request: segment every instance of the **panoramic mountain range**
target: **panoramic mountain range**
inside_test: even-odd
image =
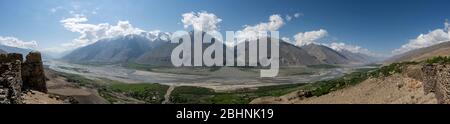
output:
[[[130,35],[114,38],[104,39],[92,44],[76,49],[61,59],[76,63],[99,63],[106,64],[129,63],[128,62],[148,65],[167,66],[171,66],[170,58],[172,50],[179,44],[169,43],[169,33],[159,33],[155,34]],[[312,44],[300,47],[294,45],[285,41],[280,40],[280,65],[285,66],[301,66],[308,65],[331,64],[341,65],[348,64],[367,64],[371,62],[374,62],[375,58],[368,55],[358,53],[354,53],[345,50],[337,51],[322,45]],[[203,44],[203,49],[205,49],[213,43]],[[246,52],[248,55],[248,45],[246,45]],[[223,48],[227,48],[225,44]],[[224,56],[227,54],[224,51]]]

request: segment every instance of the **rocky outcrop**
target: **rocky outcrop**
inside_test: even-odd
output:
[[[429,65],[425,65],[422,69],[423,75],[424,89],[425,93],[433,93],[435,94],[437,99],[440,104],[450,104],[450,64],[427,64]]]
[[[30,52],[26,57],[26,59],[24,63],[22,65],[22,73],[23,85],[23,89],[27,89],[34,90],[46,93],[47,91],[45,80],[45,75],[44,73],[42,60],[41,55],[39,52]]]
[[[0,104],[18,104],[22,103],[21,94],[23,90],[36,90],[40,91],[45,92],[47,91],[45,82],[45,78],[41,56],[39,52],[30,52],[25,62],[23,62],[23,58],[22,54],[13,53],[5,54],[0,54]]]

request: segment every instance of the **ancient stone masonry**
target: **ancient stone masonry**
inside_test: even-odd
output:
[[[0,104],[20,104],[21,102],[20,95],[21,97],[21,92],[22,82],[21,73],[22,55],[20,54],[0,54]]]
[[[46,93],[47,91],[45,80],[45,76],[43,68],[43,62],[42,64],[41,54],[38,52],[30,52],[26,57],[26,59],[24,63],[22,65],[22,75],[23,85],[23,89],[27,89],[39,91]]]
[[[46,87],[45,78],[41,56],[39,52],[31,52],[27,55],[25,63],[23,60],[23,55],[14,53],[4,54],[0,54],[0,104],[18,104],[22,103],[21,94],[23,90],[37,90],[43,92],[47,91]]]
[[[424,91],[427,93],[433,93],[435,94],[437,99],[440,104],[450,104],[450,64],[427,64],[429,65],[425,65],[422,69],[424,80]]]

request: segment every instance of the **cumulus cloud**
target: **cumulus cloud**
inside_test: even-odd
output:
[[[371,53],[368,49],[360,47],[360,46],[353,45],[349,45],[341,42],[334,42],[328,45],[325,45],[337,51],[341,51],[346,50],[353,53],[360,53],[367,54],[371,54]]]
[[[259,32],[263,32],[276,31],[280,28],[285,24],[283,18],[279,15],[271,15],[268,22],[259,23],[259,24],[252,26],[250,26],[246,25],[244,29],[236,32],[236,37],[238,40],[238,42],[247,41],[245,40],[250,41],[255,40],[258,38],[259,34]]]
[[[87,17],[86,17],[82,15],[76,15],[75,17],[71,18],[67,18],[60,21],[64,27],[68,30],[72,32],[75,32],[80,34],[80,36],[72,41],[73,42],[63,44],[62,46],[70,49],[71,48],[75,48],[85,46],[94,43],[100,39],[117,37],[118,36],[124,36],[132,34],[140,34],[146,31],[134,27],[127,21],[120,21],[115,25],[111,25],[107,23],[95,24],[91,24],[85,23],[88,21]]]
[[[294,16],[296,18],[300,18],[298,17],[305,15],[302,13],[295,13]]]
[[[282,37],[281,40],[288,42],[292,42],[290,38],[286,37]]]
[[[327,36],[328,34],[327,30],[321,29],[320,30],[314,31],[305,32],[301,32],[297,34],[294,37],[296,46],[302,46],[311,44],[317,42],[317,40],[318,40]]]
[[[42,49],[42,51],[59,53],[63,52],[92,44],[98,41],[103,39],[112,38],[130,35],[138,35],[143,36],[147,38],[151,41],[158,39],[167,41],[170,37],[170,33],[164,33],[158,30],[152,31],[145,31],[141,29],[135,27],[128,21],[119,21],[115,24],[112,25],[108,23],[92,24],[87,23],[89,19],[83,15],[74,15],[74,17],[61,20],[60,22],[64,27],[66,29],[72,32],[79,33],[80,36],[67,43],[64,43],[57,47],[54,47]]]
[[[285,16],[285,18],[287,21],[291,21],[291,20],[301,17],[299,16],[303,16],[303,14],[301,13],[296,13],[292,15],[289,15],[289,14]]]
[[[186,13],[182,15],[183,19],[181,20],[185,28],[187,28],[191,27],[195,30],[201,30],[206,32],[211,31],[216,31],[218,28],[218,24],[223,20],[219,18],[215,15],[216,14],[205,12],[199,12],[195,13],[193,12],[189,12],[191,13]]]
[[[36,49],[37,47],[38,46],[36,41],[24,41],[14,37],[4,37],[0,36],[0,44],[3,45],[13,47],[28,49]]]
[[[347,44],[340,42],[333,42],[330,44],[321,44],[323,45],[332,48],[333,50],[340,51],[340,52],[345,50],[350,52],[352,53],[356,53],[368,55],[374,57],[385,57],[384,55],[373,52],[366,48],[364,48],[360,46]]]
[[[421,48],[427,47],[441,43],[445,42],[450,41],[450,35],[449,28],[450,28],[448,23],[447,21],[443,24],[445,25],[444,29],[436,29],[426,34],[420,34],[417,38],[409,40],[409,43],[406,44],[401,46],[400,48],[396,49],[391,53],[396,54],[400,54],[413,50]]]
[[[51,8],[50,11],[51,13],[55,13],[60,10],[64,8],[62,6],[58,6],[58,7]]]
[[[287,16],[285,17],[287,21],[291,21],[293,17],[289,15],[285,15]]]

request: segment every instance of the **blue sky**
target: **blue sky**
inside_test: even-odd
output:
[[[284,18],[284,26],[279,29],[281,36],[294,40],[293,36],[299,33],[324,29],[328,32],[327,37],[318,41],[323,43],[340,42],[351,45],[356,45],[378,53],[387,54],[416,38],[421,34],[426,34],[431,31],[444,28],[444,20],[450,17],[450,1],[439,0],[314,0],[38,0],[1,0],[0,5],[0,37],[13,37],[25,41],[36,41],[39,49],[54,47],[71,41],[81,35],[76,32],[71,32],[61,24],[61,20],[73,17],[78,13],[90,19],[87,23],[91,24],[108,23],[113,25],[120,21],[126,20],[135,27],[145,30],[158,30],[170,32],[183,29],[182,14],[190,12],[200,12],[205,11],[214,15],[223,20],[218,24],[220,32],[242,30],[244,25],[256,25],[263,22],[267,22],[271,15],[277,14]],[[287,22],[286,15],[292,16],[297,13],[302,15]]]

